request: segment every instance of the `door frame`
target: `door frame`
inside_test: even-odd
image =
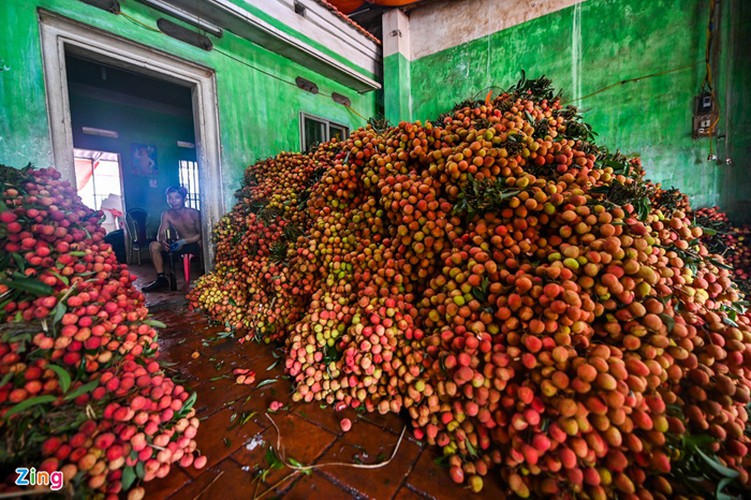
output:
[[[44,10],[40,8],[39,15],[46,96],[54,163],[64,179],[75,184],[75,176],[73,136],[65,58],[66,51],[76,55],[82,55],[97,61],[191,88],[196,151],[201,187],[201,205],[204,263],[207,270],[213,267],[214,251],[209,244],[211,231],[225,212],[222,177],[221,152],[215,71],[211,69],[144,45]]]

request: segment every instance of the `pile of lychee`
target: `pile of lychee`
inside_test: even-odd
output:
[[[84,206],[74,190],[54,169],[16,169],[0,166],[0,311],[0,429],[4,443],[0,457],[5,466],[36,465],[38,470],[63,471],[65,484],[77,494],[100,494],[113,498],[126,491],[136,498],[144,494],[139,483],[166,476],[173,465],[204,467],[207,458],[198,453],[194,439],[199,423],[192,406],[195,398],[164,374],[157,361],[156,322],[150,319],[141,293],[131,284],[135,278],[124,264],[118,263],[101,227],[102,214]],[[12,489],[15,478],[11,473],[2,489]]]
[[[702,244],[703,231],[686,212],[686,197],[645,181],[641,162],[600,148],[573,106],[562,107],[546,79],[524,80],[495,98],[464,102],[435,122],[400,123],[397,127],[360,129],[338,145],[338,154],[283,155],[248,169],[242,198],[232,213],[258,213],[266,228],[294,227],[288,238],[263,241],[262,231],[249,249],[241,241],[260,230],[236,215],[222,224],[219,245],[237,245],[195,289],[192,304],[231,326],[240,318],[241,335],[285,342],[286,367],[297,386],[294,398],[410,415],[414,436],[441,447],[453,479],[480,492],[488,474],[499,475],[510,495],[597,498],[643,494],[659,498],[744,491],[749,485],[747,406],[751,398],[751,323],[725,260]],[[303,188],[278,211],[263,208],[277,194],[271,183],[293,169]],[[280,248],[272,275],[243,271],[256,253],[262,267],[269,264],[264,244]],[[229,317],[210,305],[244,301]],[[247,292],[263,288],[262,305],[249,302]],[[257,313],[259,307],[278,308],[266,319]],[[254,197],[254,185],[268,186],[261,199]],[[223,284],[230,275],[238,295]]]

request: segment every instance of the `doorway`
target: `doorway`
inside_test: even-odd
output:
[[[190,95],[193,130],[193,140],[178,139],[183,144],[190,144],[193,149],[183,147],[183,158],[176,161],[174,182],[179,182],[179,161],[195,161],[197,182],[200,187],[200,200],[204,241],[208,242],[211,229],[225,212],[223,196],[215,74],[213,70],[95,28],[40,9],[40,24],[50,127],[55,165],[66,180],[75,183],[74,137],[81,128],[75,130],[71,114],[71,98],[67,73],[66,56],[92,62],[187,89]],[[157,155],[156,172],[152,168],[140,184],[152,190],[164,192],[159,185],[170,181],[167,177],[162,179]],[[127,182],[136,148],[125,153],[120,151],[122,176]],[[205,269],[213,266],[213,249],[207,244],[203,244]],[[154,146],[149,143],[131,142],[134,148]],[[94,126],[90,127],[120,134],[119,131]],[[124,193],[127,207],[128,189],[126,184]],[[95,147],[90,149],[96,150],[109,148]],[[85,149],[86,144],[75,144]]]

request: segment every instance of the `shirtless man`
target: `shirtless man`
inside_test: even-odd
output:
[[[178,256],[189,252],[197,256],[201,253],[200,244],[202,236],[201,231],[200,214],[197,210],[185,206],[187,190],[180,186],[171,186],[166,191],[167,202],[170,208],[162,213],[161,220],[157,235],[157,241],[152,242],[149,247],[151,258],[157,273],[157,279],[143,288],[142,292],[151,292],[169,287],[169,280],[164,272],[164,257],[170,253]],[[167,232],[170,225],[177,234],[169,236],[178,239],[170,244]]]

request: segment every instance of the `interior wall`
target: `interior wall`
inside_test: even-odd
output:
[[[735,165],[732,169],[707,161],[710,140],[691,138],[694,97],[700,90],[705,74],[704,62],[709,0],[588,0],[542,16],[422,57],[414,57],[410,64],[412,108],[412,119],[433,119],[467,97],[484,97],[490,87],[503,90],[517,81],[524,69],[529,77],[548,76],[563,93],[564,102],[575,103],[599,136],[597,141],[611,149],[641,156],[650,178],[678,188],[689,194],[695,207],[720,204],[738,218],[745,216],[740,201],[749,199],[750,139],[748,56],[749,39],[748,6],[740,0],[721,2],[726,11],[732,3],[737,13],[734,17],[725,15],[722,26],[727,33],[734,25],[735,39],[724,38],[727,45],[718,49],[717,59],[727,64],[730,57],[736,59],[724,75],[717,64],[716,87],[723,90],[728,79],[734,96],[730,120],[719,122],[719,135],[729,130]],[[458,32],[475,17],[487,17],[487,11],[477,7],[485,0],[468,0],[453,7],[464,6],[466,17],[455,16],[454,30]],[[428,5],[421,16],[410,15],[410,33],[425,33]],[[725,90],[718,93],[721,109],[727,111]],[[505,16],[501,7],[492,15]]]
[[[9,68],[0,72],[0,159],[0,163],[20,167],[29,162],[41,167],[53,164],[46,105],[37,8],[42,8],[159,50],[213,69],[216,75],[222,155],[222,169],[225,207],[231,207],[234,202],[233,194],[240,185],[245,167],[261,158],[286,150],[300,150],[299,113],[303,112],[322,117],[355,129],[366,124],[367,118],[376,114],[376,92],[360,94],[347,87],[226,31],[221,38],[211,37],[215,50],[206,51],[174,39],[156,30],[156,19],[162,15],[137,2],[119,2],[125,15],[114,15],[79,1],[63,0],[3,0],[0,6],[0,45],[0,69]],[[321,92],[315,95],[297,88],[293,82],[298,75],[317,84]],[[351,109],[336,103],[329,96],[336,91],[352,100]]]

